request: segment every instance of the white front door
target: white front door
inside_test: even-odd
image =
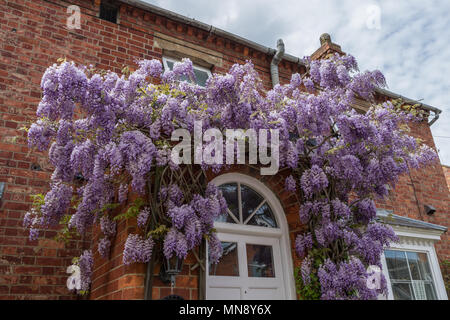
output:
[[[220,261],[217,265],[211,264],[207,264],[206,298],[214,300],[222,299],[245,300],[269,300],[286,299],[281,261],[280,248],[280,239],[274,238],[234,234],[219,233],[218,236],[221,241],[224,252]]]
[[[263,183],[252,177],[236,173],[229,173],[215,178],[213,182],[220,188],[227,202],[228,210],[215,221],[214,225],[223,248],[223,254],[218,264],[206,263],[206,299],[266,300],[287,299],[295,298],[294,279],[287,221],[280,203],[274,194]]]

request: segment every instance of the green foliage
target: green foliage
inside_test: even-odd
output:
[[[33,203],[32,205],[34,209],[40,210],[41,207],[44,203],[45,205],[45,195],[41,193],[33,195],[29,196],[33,199]]]
[[[156,228],[149,232],[148,231],[148,236],[150,236],[155,240],[160,240],[164,239],[165,234],[169,231],[169,229],[166,225],[162,224]]]
[[[421,109],[421,104],[419,103],[412,105],[406,102],[401,98],[396,99],[390,101],[394,106],[398,113],[399,112],[406,112],[411,114],[416,117],[422,118],[426,116],[426,114],[422,108]]]
[[[79,236],[79,234],[76,230],[72,229],[69,228],[68,224],[70,220],[71,216],[72,215],[64,215],[59,224],[62,225],[62,228],[57,234],[54,238],[57,241],[61,241],[65,243],[66,244],[68,243],[70,239],[72,239],[77,236]]]
[[[142,207],[145,205],[145,201],[141,198],[137,198],[133,203],[128,209],[125,213],[120,214],[114,217],[113,220],[117,220],[115,221],[137,217],[140,211],[141,207]]]
[[[211,228],[209,233],[205,233],[203,236],[205,240],[209,241],[210,235],[217,232],[218,231],[214,228]]]
[[[128,67],[130,66],[124,66],[121,71],[122,74],[126,76],[129,76],[131,72],[130,68]]]
[[[307,285],[304,284],[300,271],[300,267],[296,267],[294,271],[294,275],[296,284],[296,291],[299,296],[301,300],[319,300],[321,296],[321,288],[318,276],[314,273],[310,273],[310,283]]]
[[[105,204],[101,209],[100,207],[99,212],[104,213],[105,211],[112,210],[116,209],[119,205],[120,207],[120,203],[107,203],[109,204]]]
[[[305,284],[301,274],[301,267],[296,267],[294,271],[294,275],[296,284],[296,291],[302,300],[319,300],[321,296],[321,287],[319,279],[317,275],[317,271],[320,266],[326,260],[331,249],[327,248],[312,248],[309,252],[308,257],[312,259],[311,267],[312,271],[310,274],[310,282],[307,284]]]

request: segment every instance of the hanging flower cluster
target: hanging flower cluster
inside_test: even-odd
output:
[[[375,215],[374,196],[384,197],[388,194],[387,184],[394,184],[401,174],[435,159],[435,152],[407,134],[406,122],[419,119],[412,108],[407,112],[391,101],[373,107],[365,114],[360,114],[351,107],[356,98],[362,98],[372,101],[374,89],[385,85],[384,76],[378,71],[360,73],[354,57],[336,55],[320,61],[305,60],[309,71],[306,76],[294,75],[289,83],[266,92],[252,62],[232,66],[226,75],[213,74],[203,88],[192,81],[179,81],[195,78],[191,61],[187,59],[174,64],[173,70],[164,71],[159,60],[141,60],[136,71],[119,75],[113,72],[103,72],[64,61],[48,68],[42,79],[43,97],[37,109],[38,120],[32,124],[28,132],[29,146],[49,152],[49,158],[54,167],[50,190],[43,201],[26,215],[24,223],[30,230],[30,238],[37,238],[37,230],[66,220],[68,229],[82,233],[99,220],[104,236],[98,245],[99,254],[107,258],[116,227],[114,219],[136,217],[142,233],[129,235],[124,248],[123,260],[125,264],[149,261],[157,243],[161,243],[161,250],[167,259],[174,255],[183,258],[204,239],[209,243],[210,259],[217,263],[222,253],[222,247],[214,232],[213,223],[218,216],[226,213],[226,203],[219,189],[205,180],[204,171],[210,169],[218,173],[227,166],[225,160],[220,164],[180,165],[173,162],[170,156],[173,144],[170,138],[173,130],[183,128],[194,134],[194,122],[201,121],[203,132],[210,128],[227,129],[279,129],[279,166],[293,169],[285,184],[288,191],[297,192],[302,202],[299,214],[300,220],[308,226],[308,232],[296,238],[296,250],[304,260],[301,270],[300,285],[307,298],[308,288],[318,288],[323,299],[372,298],[385,289],[371,290],[362,285],[369,275],[363,267],[370,264],[379,265],[382,247],[396,238],[391,229],[374,222]],[[129,191],[142,195],[126,212],[115,217],[110,215],[118,205],[127,201]],[[358,199],[350,202],[350,193]],[[208,150],[208,144],[204,144],[201,151]]]
[[[80,290],[85,292],[89,290],[93,271],[93,256],[91,251],[89,250],[85,250],[78,260],[78,265],[80,268],[80,280],[81,286]]]

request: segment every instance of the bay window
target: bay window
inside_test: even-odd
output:
[[[391,284],[392,293],[394,300],[433,300],[437,299],[434,281],[427,253],[421,252],[394,250],[384,250],[387,268]]]

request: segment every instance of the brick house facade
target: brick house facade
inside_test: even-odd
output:
[[[234,64],[252,60],[267,89],[271,88],[270,63],[276,51],[198,22],[190,22],[184,17],[144,4],[140,1],[117,1],[118,15],[116,23],[99,18],[100,0],[59,1],[55,0],[0,0],[0,93],[0,182],[4,182],[4,191],[0,203],[0,299],[78,299],[66,289],[66,269],[72,258],[93,245],[98,239],[98,230],[92,230],[92,237],[72,240],[65,244],[54,241],[55,230],[47,230],[37,242],[28,241],[28,232],[22,226],[23,217],[31,203],[30,195],[47,191],[51,168],[44,153],[30,152],[27,146],[26,135],[20,128],[33,120],[40,97],[40,80],[46,68],[62,56],[79,63],[120,72],[124,65],[135,66],[135,59],[153,59],[189,57],[196,65],[217,73],[225,72]],[[420,242],[422,238],[416,230],[424,230],[426,242],[432,243],[430,249],[437,254],[444,277],[447,273],[441,262],[449,260],[450,254],[449,236],[444,230],[449,224],[450,196],[441,165],[436,164],[402,177],[395,190],[387,200],[377,204],[378,208],[415,221],[416,225],[399,220],[397,227],[410,242]],[[146,266],[142,264],[127,266],[122,265],[122,251],[127,235],[136,229],[136,221],[119,222],[109,261],[96,254],[93,281],[89,299],[143,299],[148,288]],[[292,281],[291,270],[300,263],[293,249],[294,236],[303,230],[298,218],[299,204],[295,195],[284,190],[284,178],[281,174],[273,176],[262,176],[254,169],[237,166],[222,174],[238,174],[257,180],[262,189],[272,191],[274,207],[279,204],[286,228],[285,258],[289,257],[285,278]],[[160,299],[172,293],[187,299],[205,298],[205,273],[192,253],[186,261],[173,289],[159,278],[159,265],[155,266],[151,279],[151,299]],[[304,73],[305,69],[298,58],[286,54],[279,65],[280,83],[288,82],[292,73]],[[81,29],[69,30],[66,26],[68,5],[77,5],[81,10]],[[412,134],[423,139],[430,146],[435,147],[429,124],[424,122],[412,125]],[[311,56],[317,60],[330,52],[341,52],[341,48],[325,37],[319,49]],[[295,298],[292,288],[293,284],[288,281],[287,285],[285,298]],[[436,211],[432,216],[425,213],[424,205],[431,205]],[[379,100],[394,98],[385,92],[380,94]],[[446,298],[445,293],[436,289],[439,298]],[[356,107],[364,110],[365,105],[362,100]],[[435,281],[443,281],[439,274]],[[209,174],[211,180],[219,177]]]

